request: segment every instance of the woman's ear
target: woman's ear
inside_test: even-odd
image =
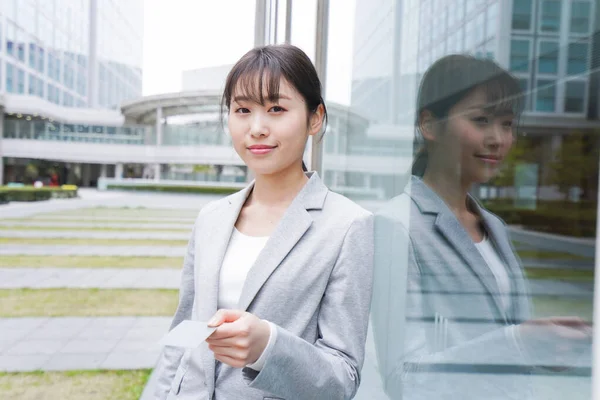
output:
[[[419,116],[419,129],[424,139],[429,142],[435,141],[436,137],[435,127],[437,121],[435,117],[431,112],[427,110],[423,110]]]
[[[325,111],[323,104],[320,104],[314,112],[310,116],[308,129],[310,137],[311,136],[315,135],[321,131],[323,124],[324,119]]]

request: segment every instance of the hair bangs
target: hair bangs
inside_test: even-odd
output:
[[[482,83],[480,87],[485,94],[487,104],[483,107],[492,114],[497,115],[505,115],[512,114],[516,117],[520,116],[524,108],[524,94],[518,82],[511,76],[505,73],[501,73]]]
[[[269,101],[273,102],[279,100],[280,82],[283,74],[281,66],[276,59],[269,57],[263,52],[251,54],[252,57],[242,58],[239,63],[235,65],[230,74],[224,93],[224,103],[229,110],[232,101],[238,100],[249,101],[262,105]]]

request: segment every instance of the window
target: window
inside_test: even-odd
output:
[[[540,30],[543,32],[559,32],[560,28],[561,10],[561,2],[556,0],[543,0],[541,6],[541,17]]]
[[[529,79],[525,78],[519,78],[518,81],[522,91],[524,95],[523,97],[524,99],[524,109],[526,110],[530,110],[530,94],[529,83]]]
[[[540,52],[538,66],[538,73],[543,74],[558,74],[558,42],[540,42]]]
[[[588,43],[570,43],[569,46],[568,52],[567,73],[570,75],[574,75],[584,73],[588,70]]]
[[[44,73],[44,60],[45,62],[44,55],[44,49],[40,47],[39,46],[38,51],[37,69],[40,73]]]
[[[590,20],[591,14],[591,4],[588,2],[577,1],[572,3],[571,8],[570,33],[574,33],[585,34],[589,33]]]
[[[33,95],[37,94],[36,93],[37,87],[37,79],[34,75],[30,74],[29,75],[29,81],[28,94]]]
[[[32,68],[36,68],[36,57],[37,53],[36,46],[34,43],[30,43],[29,46],[29,66]]]
[[[18,59],[21,61],[25,61],[25,46],[23,43],[19,43],[17,47],[18,49],[17,56],[18,54]]]
[[[498,3],[493,3],[487,8],[486,37],[488,38],[492,38],[496,36],[498,27]]]
[[[41,98],[44,98],[44,80],[42,79],[38,79],[37,82],[37,96]]]
[[[48,52],[48,77],[52,79],[54,76],[54,67],[55,69],[54,55],[52,52]]]
[[[555,110],[556,88],[555,81],[549,80],[537,80],[537,87],[539,88],[537,92],[536,111],[547,112],[554,112]]]
[[[519,0],[513,2],[512,29],[517,30],[531,30],[532,4],[532,0]]]
[[[586,86],[585,82],[580,82],[575,81],[566,83],[565,106],[565,112],[575,112],[579,113],[584,112],[585,101],[586,97]]]
[[[25,93],[25,73],[23,69],[17,68],[17,76],[18,78],[17,91],[20,95]]]
[[[14,68],[12,64],[7,62],[6,67],[6,91],[9,93],[14,93],[15,89],[14,84]]]
[[[511,71],[522,72],[527,72],[529,69],[529,60],[530,42],[527,40],[517,40],[511,40],[511,46],[510,67]]]

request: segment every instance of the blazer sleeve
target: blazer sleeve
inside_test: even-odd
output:
[[[355,395],[360,383],[360,373],[364,359],[364,349],[368,324],[368,316],[372,291],[373,241],[373,216],[369,213],[355,219],[347,231],[321,303],[318,319],[319,338],[314,345],[278,326],[276,340],[267,357],[263,369],[259,372],[246,368],[242,371],[250,387],[263,390],[282,398],[331,399],[350,399]]]
[[[423,302],[424,289],[422,285],[421,272],[406,226],[387,215],[375,215],[375,258],[372,308],[371,312],[372,324],[379,370],[386,394],[391,399],[419,399],[438,398],[441,393],[451,399],[453,390],[465,394],[464,385],[460,387],[446,384],[438,372],[458,372],[461,367],[487,363],[525,365],[526,360],[512,332],[513,326],[498,328],[457,346],[445,348],[435,341],[442,332],[436,332],[435,325],[420,318],[431,314]],[[503,384],[507,380],[498,380],[487,374],[468,374],[469,392],[477,398],[498,390],[502,392],[521,392],[522,387],[499,387],[499,381]],[[453,374],[452,383],[459,374]],[[514,380],[514,385],[520,385],[520,381]]]
[[[194,273],[195,245],[195,237],[198,220],[196,220],[187,248],[186,254],[184,260],[179,297],[179,303],[169,330],[171,330],[185,320],[191,319],[193,305],[195,296]],[[179,347],[165,346],[161,354],[155,370],[157,375],[155,393],[155,399],[163,400],[167,398],[171,388],[172,382],[185,350]]]

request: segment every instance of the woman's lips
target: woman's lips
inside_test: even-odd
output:
[[[277,146],[259,145],[252,145],[254,146],[249,146],[248,149],[252,154],[261,155],[267,154],[274,150]]]

